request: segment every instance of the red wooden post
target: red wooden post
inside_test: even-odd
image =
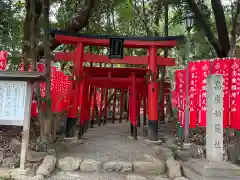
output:
[[[141,91],[137,90],[137,99],[136,97],[137,101],[137,126],[140,127],[141,126],[140,119],[140,114],[141,100],[140,92]]]
[[[153,46],[149,48],[149,64],[150,76],[148,86],[148,136],[150,140],[157,141],[158,139],[158,84],[156,80],[157,80],[158,73],[157,64],[157,48]]]
[[[83,93],[82,102],[80,110],[80,118],[79,131],[78,135],[80,139],[81,138],[85,131],[85,128],[88,115],[88,100],[89,88],[89,84],[88,84],[84,82],[83,85]]]
[[[132,114],[133,118],[132,122],[133,128],[133,137],[136,141],[137,137],[137,92],[136,81],[136,77],[135,73],[133,73],[132,78]]]
[[[98,125],[100,126],[102,122],[102,118],[103,108],[103,93],[104,95],[103,91],[104,93],[103,88],[101,88],[101,100],[99,114],[99,121]]]
[[[87,100],[86,105],[86,117],[84,127],[84,133],[87,132],[88,128],[89,128],[90,116],[90,112],[91,102],[93,91],[93,86],[88,85],[88,90],[86,96]]]
[[[124,102],[124,88],[122,88],[121,91],[120,104],[120,119],[119,121],[121,124],[123,116]]]
[[[94,88],[93,92],[92,103],[92,108],[91,123],[91,128],[95,127],[94,126],[95,113],[96,99],[96,87],[92,87]]]
[[[165,86],[162,82],[162,81],[159,82],[160,86],[158,87],[161,87],[161,91],[163,91],[162,98],[161,96],[162,100],[162,103],[160,105],[160,109],[159,107],[160,111],[160,115],[159,122],[164,123],[165,121],[164,122],[165,116],[165,111],[164,113],[165,106],[164,105],[165,97],[164,99],[165,95],[164,96],[165,92]]]
[[[129,87],[128,92],[129,92],[128,105],[128,116],[130,124],[130,131],[132,137],[133,135],[133,111],[132,100],[133,102],[132,95],[132,87]]]
[[[116,105],[116,101],[117,89],[114,89],[114,94],[113,101],[113,105],[112,118],[112,122],[114,125],[115,115]]]
[[[104,120],[103,124],[105,125],[107,121],[108,116],[107,112],[108,114],[108,88],[106,88],[105,93],[105,101],[104,114]]]
[[[72,90],[73,90],[70,98],[72,103],[71,106],[68,111],[67,118],[66,128],[65,135],[66,138],[70,138],[74,137],[75,133],[76,124],[77,120],[77,115],[79,102],[80,88],[80,81],[76,78],[80,78],[81,75],[83,71],[82,65],[83,63],[84,51],[84,47],[83,43],[80,43],[76,45],[74,59],[74,66],[73,75],[74,79],[72,85]]]
[[[84,86],[83,80],[80,85],[80,89],[79,98],[79,103],[78,107],[81,107],[82,103],[83,93],[83,84]]]
[[[146,105],[147,100],[146,102],[146,98],[147,97],[143,96],[143,129],[146,125],[146,121],[147,109],[147,103]]]

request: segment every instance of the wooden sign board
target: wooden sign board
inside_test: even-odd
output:
[[[31,101],[32,93],[31,84],[26,81],[12,81],[0,80],[0,125],[8,125],[23,126],[23,130],[22,143],[21,153],[20,170],[24,170],[25,168],[26,154],[27,154],[29,138],[30,119]]]
[[[0,81],[0,124],[3,125],[10,125],[23,126],[24,116],[26,112],[25,113],[26,99],[26,95],[28,94],[27,89],[27,82],[21,81]]]

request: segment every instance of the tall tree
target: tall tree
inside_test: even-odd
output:
[[[238,19],[240,11],[240,1],[238,0],[235,2],[235,6],[233,6],[234,10],[231,12],[234,12],[234,18],[232,23],[231,36],[231,40],[230,42],[230,38],[225,14],[223,5],[221,0],[211,0],[211,6],[215,21],[215,23],[217,34],[217,38],[214,34],[214,33],[211,28],[210,22],[210,18],[205,15],[201,8],[201,6],[205,6],[204,11],[210,11],[210,9],[206,6],[204,1],[199,1],[198,3],[194,0],[186,0],[187,4],[194,14],[197,24],[201,27],[209,41],[214,48],[216,52],[219,57],[226,57],[230,55],[234,56],[234,50],[236,47],[236,37],[239,36],[239,24]]]
[[[35,3],[34,6],[34,13],[33,12],[31,14],[30,9],[30,1],[32,0],[25,0],[25,4],[26,14],[24,22],[23,33],[23,46],[24,64],[24,69],[27,70],[29,61],[30,56],[31,57],[30,48],[31,28],[31,24],[33,16],[35,20],[34,31],[31,32],[34,32],[36,31],[37,24],[41,15],[42,9],[42,0],[36,0],[31,3]],[[34,14],[34,16],[32,15]]]

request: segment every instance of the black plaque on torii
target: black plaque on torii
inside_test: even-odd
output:
[[[114,37],[112,38],[110,38],[110,44],[109,49],[110,49],[109,53],[110,51],[109,58],[112,59],[121,59],[123,58],[124,42],[124,38]]]

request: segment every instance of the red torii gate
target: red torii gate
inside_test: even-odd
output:
[[[83,96],[82,93],[84,93],[85,97],[89,96],[91,100],[92,94],[93,93],[93,99],[95,99],[96,90],[89,90],[89,86],[94,85],[96,89],[96,87],[102,88],[106,88],[105,97],[105,108],[104,115],[105,117],[104,124],[106,123],[107,113],[107,106],[108,88],[115,88],[122,89],[122,93],[125,89],[129,89],[129,87],[133,87],[133,76],[136,76],[135,81],[135,85],[137,90],[129,93],[131,100],[132,94],[136,93],[137,98],[136,99],[136,104],[132,99],[130,107],[136,107],[136,114],[130,110],[130,118],[132,133],[132,135],[136,140],[137,136],[137,126],[140,126],[140,113],[139,115],[140,109],[140,99],[144,99],[144,107],[146,108],[146,103],[147,92],[146,85],[147,81],[146,80],[145,75],[148,71],[148,69],[138,68],[104,68],[88,67],[84,67],[82,80],[83,84],[80,85],[87,86],[81,88],[82,91],[79,96]],[[81,114],[85,114],[80,117],[80,132],[79,136],[81,137],[88,127],[89,121],[89,110],[90,112],[89,102],[92,101],[88,99],[88,101],[84,100],[80,97],[80,104],[85,105],[81,109]],[[115,109],[116,95],[116,91],[115,89],[114,94],[113,114],[112,121],[114,122]],[[164,86],[165,87],[164,92],[169,93],[169,83],[165,83]],[[123,108],[123,93],[121,99],[121,108],[120,117],[122,116]],[[69,129],[75,129],[68,126],[67,131],[67,135],[69,138],[69,131],[72,133],[75,131],[68,130]],[[146,109],[144,111],[144,122],[143,126],[147,125],[146,124]],[[93,118],[94,112],[92,114],[91,125],[93,128]],[[99,115],[102,117],[102,110]],[[94,111],[94,103],[92,109]],[[88,90],[83,90],[87,87]],[[88,115],[85,116],[86,112]],[[74,134],[70,135],[73,136]]]
[[[114,70],[114,68],[84,68],[83,78],[82,81],[85,86],[94,85],[95,87],[106,88],[105,97],[105,108],[104,115],[105,117],[104,124],[106,123],[107,111],[107,106],[108,96],[106,92],[108,91],[108,88],[113,88],[115,89],[114,94],[113,115],[112,119],[114,123],[115,108],[116,98],[116,88],[122,89],[123,92],[125,90],[123,89],[127,89],[132,86],[139,90],[130,93],[132,94],[136,94],[137,97],[140,92],[140,87],[142,91],[144,91],[146,84],[146,80],[144,77],[144,73],[143,73],[142,69],[134,69],[120,68],[117,70],[126,70],[126,73],[129,69],[130,70],[132,71],[128,78],[125,73],[122,78],[119,74],[116,78],[117,73],[113,73],[109,70]],[[136,140],[137,138],[137,125],[138,125],[137,121],[140,117],[137,112],[137,109],[140,110],[140,106],[138,106],[137,101],[136,99],[135,101],[131,101],[131,103],[130,107],[134,107],[136,112],[135,113],[131,111],[130,112],[130,118],[132,133],[131,131],[132,135]],[[79,136],[81,137],[87,128],[89,120],[89,110],[85,109],[90,107],[83,104],[85,104],[89,105],[89,102],[88,104],[83,102],[79,103],[83,105],[81,109],[81,113],[86,114],[84,113],[88,113],[88,114],[84,120],[82,116],[80,116],[80,128],[81,130]],[[136,77],[137,74],[138,76],[137,80],[135,77],[135,85],[133,85],[133,83],[132,76]],[[140,75],[138,70],[141,70],[141,74]],[[102,110],[99,115],[102,116]],[[142,94],[145,94],[145,99],[146,97],[146,92]],[[87,98],[87,94],[83,95]],[[91,96],[91,92],[88,96],[92,97]],[[121,105],[124,104],[122,100]],[[132,95],[130,95],[131,99]],[[122,112],[122,107],[121,110]]]
[[[94,46],[98,46],[109,47],[110,43],[110,36],[103,36],[101,35],[95,36],[79,34],[75,34],[58,30],[54,30],[50,33],[55,34],[55,36],[57,41],[66,44],[75,44],[75,51],[62,54],[57,54],[56,58],[60,60],[69,60],[73,59],[74,63],[73,74],[73,85],[72,102],[72,106],[69,111],[68,116],[67,126],[76,122],[77,113],[78,101],[80,94],[80,84],[78,80],[84,77],[84,71],[83,64],[85,61],[90,62],[99,62],[111,63],[138,64],[148,64],[148,71],[150,72],[148,78],[148,98],[147,96],[148,104],[148,136],[150,140],[157,140],[158,138],[158,81],[158,65],[166,66],[175,65],[174,59],[170,58],[164,58],[157,56],[157,48],[172,48],[176,46],[176,39],[183,39],[183,36],[175,36],[163,38],[161,37],[124,37],[124,48],[148,48],[148,56],[142,56],[138,57],[132,56],[125,57],[121,60],[117,59],[110,59],[106,56],[102,56],[90,54],[84,54],[84,47],[90,45]],[[132,80],[132,92],[136,92],[137,75],[133,73]],[[136,93],[133,93],[130,101],[135,102],[137,101]],[[132,114],[136,114],[136,106],[133,106],[132,110]],[[100,81],[100,79],[96,79]]]

